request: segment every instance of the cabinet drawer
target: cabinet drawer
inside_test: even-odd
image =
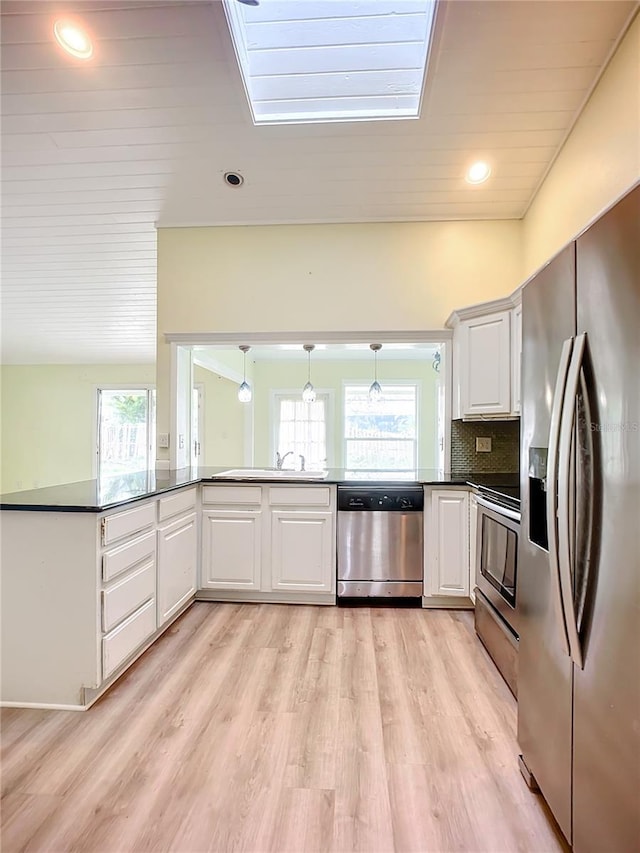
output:
[[[105,633],[110,631],[120,622],[132,613],[145,602],[154,597],[156,584],[156,568],[155,559],[152,559],[121,579],[102,592],[102,628]]]
[[[330,487],[326,486],[320,487],[302,487],[296,486],[290,487],[284,486],[282,487],[271,487],[269,490],[269,504],[283,506],[322,506],[326,507],[330,505],[331,492]]]
[[[104,553],[102,561],[102,575],[105,582],[132,568],[137,564],[155,558],[156,548],[156,535],[153,531]]]
[[[103,680],[107,678],[149,637],[153,634],[156,628],[156,604],[155,599],[151,599],[130,616],[116,628],[103,638],[102,645],[103,667]]]
[[[146,503],[129,510],[105,517],[102,521],[102,544],[106,545],[117,540],[133,534],[155,524],[155,517],[156,511],[155,502]]]
[[[261,502],[262,490],[260,486],[203,486],[202,501],[206,504],[213,504],[230,505],[234,504],[249,505],[260,505]]]
[[[158,519],[162,521],[178,514],[187,512],[196,506],[196,489],[190,489],[185,491],[181,491],[177,493],[159,500]]]

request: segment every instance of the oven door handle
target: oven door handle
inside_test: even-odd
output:
[[[478,505],[489,510],[499,516],[503,516],[520,524],[521,518],[521,514],[518,512],[498,505],[480,496],[476,496],[476,501]]]
[[[547,489],[546,500],[550,580],[561,643],[566,655],[570,655],[566,618],[561,591],[558,538],[558,461],[561,421],[564,404],[567,376],[571,360],[574,340],[572,336],[564,341],[561,352],[551,413],[548,447]]]
[[[560,586],[571,658],[576,665],[583,669],[583,656],[578,630],[576,609],[574,602],[572,566],[574,562],[571,545],[571,456],[577,399],[586,341],[586,334],[582,333],[576,337],[566,383],[565,395],[560,430],[558,469],[558,554],[560,573]]]

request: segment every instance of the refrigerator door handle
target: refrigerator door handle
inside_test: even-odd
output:
[[[564,404],[566,383],[573,349],[573,338],[567,338],[563,344],[559,364],[551,414],[548,453],[546,507],[547,517],[550,579],[558,625],[560,638],[565,654],[570,655],[565,613],[562,599],[560,577],[558,531],[558,460],[561,419]]]
[[[560,429],[558,463],[558,558],[560,573],[560,587],[571,658],[576,665],[583,669],[583,656],[577,622],[577,615],[574,601],[571,544],[571,514],[570,510],[571,464],[571,453],[577,400],[586,342],[586,333],[576,337],[567,377]]]

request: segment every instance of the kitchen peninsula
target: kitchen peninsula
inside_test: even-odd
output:
[[[0,497],[2,532],[2,705],[86,710],[197,598],[335,605],[336,486],[340,484],[371,484],[377,473],[328,470],[326,477],[301,481],[297,473],[274,472],[273,479],[251,479],[250,472],[227,480],[224,468],[163,470],[127,475],[100,482],[93,480],[9,494]],[[491,483],[491,475],[451,474],[442,471],[418,470],[394,481],[418,483],[435,492],[449,489],[466,499],[471,485]],[[217,538],[213,549],[208,531],[220,519],[233,527],[231,538]],[[457,601],[442,596],[440,606],[469,606],[469,561],[467,545],[467,584]],[[433,589],[428,583],[431,541],[425,540],[425,607]],[[294,534],[276,545],[278,522],[285,520]],[[462,517],[463,540],[468,542],[469,502],[465,500]],[[234,544],[243,549],[237,558],[224,551]],[[395,475],[381,474],[383,484],[392,484]],[[231,575],[223,573],[225,560],[234,567]],[[249,572],[238,575],[246,559]],[[502,481],[512,475],[492,475]]]

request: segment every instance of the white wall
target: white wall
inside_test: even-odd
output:
[[[236,467],[245,465],[244,455],[245,407],[237,399],[237,383],[201,367],[194,368],[194,383],[203,385],[204,399],[204,428],[201,432],[201,456],[198,464],[208,466],[221,466]]]
[[[507,295],[633,185],[640,178],[640,20],[636,19],[614,56],[523,221],[440,222],[160,229],[158,233],[158,430],[169,430],[169,349],[162,336],[167,332],[228,331],[409,330],[442,328],[449,313],[457,308]]]
[[[164,332],[246,331],[405,330],[440,329],[453,308],[494,298],[512,290],[521,279],[521,225],[518,221],[472,222],[378,223],[359,224],[158,229],[158,431],[169,431],[170,347],[164,343]]]
[[[640,16],[638,16],[617,50],[537,195],[524,220],[523,245],[523,273],[526,278],[547,261],[640,179]]]

